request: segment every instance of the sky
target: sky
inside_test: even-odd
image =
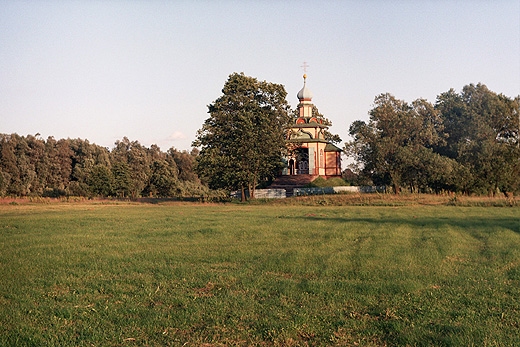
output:
[[[367,120],[375,97],[387,92],[408,103],[421,97],[433,103],[438,95],[452,88],[459,93],[465,85],[483,83],[492,91],[511,97],[520,96],[520,1],[404,0],[326,1],[243,1],[65,0],[0,0],[0,133],[62,138],[79,138],[112,149],[116,141],[126,137],[147,146],[156,144],[164,151],[172,147],[181,150],[190,150],[197,131],[208,117],[207,106],[219,97],[229,75],[236,72],[286,86],[288,104],[295,108],[298,102],[296,95],[303,85],[303,64],[307,64],[307,87],[313,92],[313,102],[322,114],[332,122],[331,131],[347,142],[349,125],[356,120]]]

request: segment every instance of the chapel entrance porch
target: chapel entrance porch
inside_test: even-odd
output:
[[[288,164],[289,166],[288,171],[289,175],[309,175],[309,148],[299,148],[294,152],[294,157],[290,159]]]

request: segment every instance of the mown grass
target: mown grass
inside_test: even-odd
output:
[[[0,346],[201,346],[291,346],[520,346],[520,209],[516,207],[405,206],[326,206],[162,204],[107,204],[62,203],[50,204],[0,205]]]

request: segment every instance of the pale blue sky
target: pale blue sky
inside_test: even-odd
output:
[[[126,136],[145,145],[158,144],[164,151],[171,147],[189,149],[197,131],[208,116],[206,107],[218,97],[228,76],[234,72],[285,85],[289,102],[294,108],[297,103],[296,95],[303,85],[301,64],[305,61],[309,64],[307,85],[314,95],[313,101],[320,111],[334,123],[330,130],[346,140],[350,124],[357,119],[367,120],[375,95],[388,92],[409,102],[422,97],[434,103],[437,95],[452,88],[459,92],[465,84],[482,82],[494,91],[512,97],[520,95],[520,1],[375,1],[98,1],[10,1],[0,0],[0,133],[39,134],[44,138],[81,138],[111,148],[116,140]]]

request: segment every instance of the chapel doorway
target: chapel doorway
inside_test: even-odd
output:
[[[297,156],[296,154],[297,162],[297,174],[309,174],[309,152],[308,148],[301,148],[297,150]]]

